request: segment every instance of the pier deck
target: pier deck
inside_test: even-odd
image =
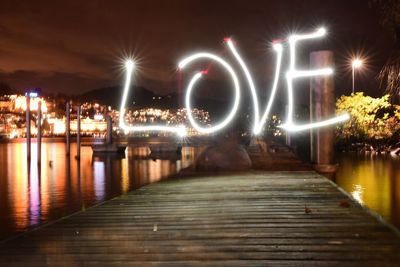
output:
[[[360,266],[400,266],[400,239],[397,233],[350,199],[327,179],[311,171],[297,172],[249,172],[229,175],[174,179],[152,184],[35,230],[0,245],[0,266],[151,266]]]

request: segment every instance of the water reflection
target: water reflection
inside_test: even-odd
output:
[[[373,155],[346,154],[342,153],[339,158],[339,162],[340,166],[336,175],[336,182],[357,200],[378,213],[388,221],[400,228],[400,161],[399,157],[393,157],[389,155]]]
[[[364,204],[363,197],[363,192],[365,189],[360,185],[357,184],[353,185],[353,190],[350,192],[353,198],[359,202],[359,203]]]
[[[182,168],[189,166],[200,149],[185,146],[182,150],[182,157],[174,157],[158,159],[151,156],[147,147],[128,147],[125,157],[101,156],[92,156],[91,147],[81,147],[81,161],[76,161],[75,156],[76,147],[72,144],[70,157],[65,156],[65,143],[43,143],[41,163],[37,162],[37,149],[36,144],[32,142],[32,154],[31,165],[27,164],[27,151],[25,143],[1,143],[0,148],[0,240],[47,221],[55,219],[85,208],[94,204],[124,193],[149,183],[158,181],[178,172]]]

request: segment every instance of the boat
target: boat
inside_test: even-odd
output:
[[[112,131],[112,120],[110,116],[106,116],[107,126],[106,139],[104,144],[94,144],[91,146],[93,151],[93,154],[107,154],[105,153],[114,154],[124,154],[126,149],[127,145],[119,144],[113,142]]]

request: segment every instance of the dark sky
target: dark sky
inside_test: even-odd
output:
[[[221,54],[228,59],[232,59],[221,41],[226,36],[232,36],[259,84],[269,81],[269,74],[273,74],[273,67],[270,63],[274,60],[269,43],[272,39],[285,37],[292,32],[309,32],[322,25],[328,29],[329,35],[325,41],[315,41],[315,49],[333,49],[336,55],[339,91],[351,89],[351,73],[344,71],[348,60],[352,53],[360,53],[368,58],[368,69],[358,76],[359,84],[372,94],[380,93],[374,78],[392,46],[389,32],[379,24],[379,11],[377,7],[370,7],[367,0],[314,0],[270,1],[262,0],[234,1],[182,0],[76,1],[78,0],[37,1],[1,0],[0,5],[0,79],[19,89],[30,87],[39,87],[50,92],[60,92],[74,94],[101,87],[118,84],[123,80],[122,59],[127,55],[134,55],[139,61],[141,67],[136,79],[138,83],[157,91],[167,91],[171,89],[156,81],[175,81],[177,61],[190,53],[201,50],[206,50]]]

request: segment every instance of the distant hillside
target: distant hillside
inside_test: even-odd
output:
[[[167,108],[174,109],[183,106],[183,95],[178,97],[178,93],[172,93],[165,95],[160,95],[146,89],[146,88],[134,86],[129,91],[127,99],[127,106],[133,108],[145,108],[149,107],[158,108]],[[111,106],[116,109],[120,107],[123,89],[121,86],[114,86],[112,87],[102,88],[89,91],[84,93],[79,96],[79,100],[84,101],[96,101],[102,104]],[[227,111],[225,109],[227,104],[224,101],[200,97],[194,97],[192,105],[195,107],[208,110],[213,115],[218,115]]]
[[[174,109],[184,106],[184,94],[178,96],[176,92],[165,95],[157,94],[141,86],[133,86],[129,92],[127,100],[127,106],[131,108],[147,108],[149,107],[165,109]],[[212,118],[217,119],[224,117],[229,113],[233,104],[232,99],[218,99],[214,98],[208,94],[194,94],[192,102],[192,106],[209,111]],[[121,103],[123,87],[119,86],[114,86],[112,87],[102,88],[86,92],[79,96],[79,101],[96,101],[102,104],[111,106],[115,109],[119,109]],[[253,113],[252,102],[251,98],[247,95],[241,100],[241,104],[238,113],[244,115]],[[283,116],[285,112],[285,104],[278,97],[273,106],[271,113]],[[267,102],[266,97],[260,96],[259,102],[260,104],[260,112],[264,112]]]
[[[84,93],[79,97],[81,101],[96,101],[102,104],[109,105],[114,108],[118,108],[121,102],[123,90],[122,86],[112,86],[114,87],[109,87],[92,90]],[[154,93],[142,87],[137,87],[135,86],[129,90],[127,101],[127,106],[130,107],[134,106],[137,107],[145,107],[150,106],[152,101],[155,96]]]
[[[5,95],[18,94],[21,93],[17,90],[13,88],[6,83],[2,82],[0,82],[0,95]]]

